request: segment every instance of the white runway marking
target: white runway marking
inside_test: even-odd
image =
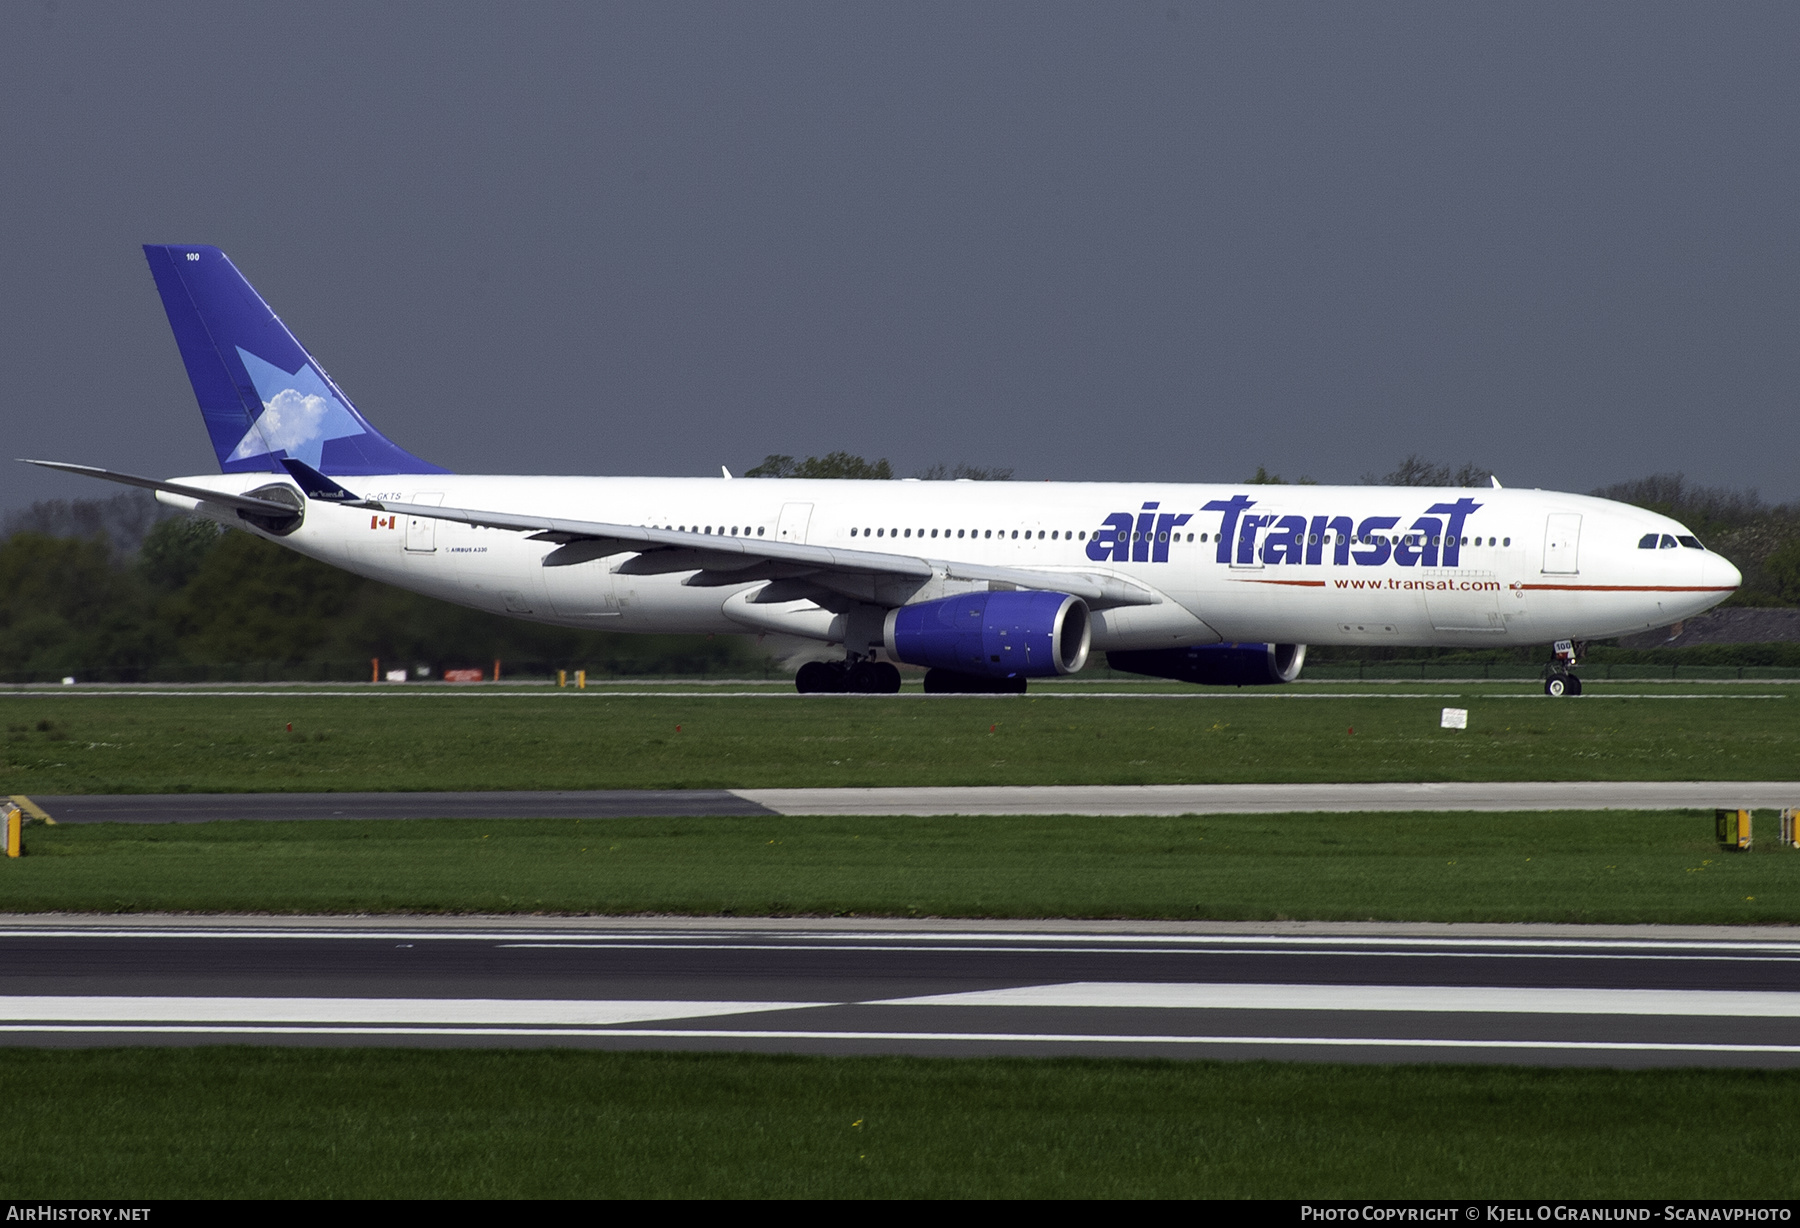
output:
[[[1199,1010],[1243,1010],[1618,1015],[1800,1018],[1800,993],[1747,991],[1280,984],[1078,982],[883,1000],[869,1005],[1065,1008],[1142,1008]]]
[[[360,998],[119,996],[0,996],[0,1021],[15,1024],[37,1022],[105,1024],[140,1023],[166,1024],[529,1025],[595,1026],[809,1008],[829,1003],[785,1002]]]

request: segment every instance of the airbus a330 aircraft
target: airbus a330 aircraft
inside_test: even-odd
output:
[[[1027,679],[1076,673],[1100,649],[1114,668],[1203,684],[1287,683],[1300,674],[1308,644],[1485,647],[1588,640],[1668,625],[1716,605],[1740,585],[1740,572],[1671,518],[1599,498],[1532,490],[1168,484],[766,480],[454,475],[399,448],[371,425],[216,247],[147,245],[145,250],[223,473],[161,481],[59,462],[31,462],[154,490],[163,502],[256,534],[328,564],[463,605],[541,622],[628,632],[784,633],[842,650],[800,669],[800,691],[898,691],[897,662],[926,667],[927,691],[1023,691]],[[1579,693],[1579,678],[1558,669],[1545,684],[1550,694]]]

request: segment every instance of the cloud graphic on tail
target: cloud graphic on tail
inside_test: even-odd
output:
[[[226,460],[235,461],[281,452],[316,469],[322,468],[322,453],[326,441],[366,434],[365,428],[338,398],[309,363],[291,374],[238,347],[237,352],[256,389],[264,408]]]

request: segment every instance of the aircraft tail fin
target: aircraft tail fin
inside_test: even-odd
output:
[[[211,246],[147,245],[143,247],[223,472],[283,471],[282,459],[294,459],[323,475],[356,475],[446,472],[406,451],[380,434],[359,412],[221,251]]]

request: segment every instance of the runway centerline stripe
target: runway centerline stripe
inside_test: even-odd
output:
[[[1618,1015],[1800,1018],[1800,993],[1724,990],[1586,989],[1551,987],[1374,986],[1317,984],[1075,982],[879,1000],[864,1005],[1063,1008],[1149,1008],[1162,1009]]]

